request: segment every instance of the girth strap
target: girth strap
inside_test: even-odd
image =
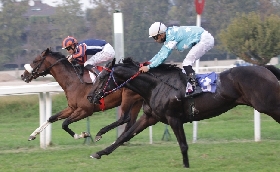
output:
[[[195,103],[194,98],[188,98],[189,105],[189,109],[188,110],[190,123],[192,123],[194,118],[194,115],[199,113],[199,112],[195,107]]]

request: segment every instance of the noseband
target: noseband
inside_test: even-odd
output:
[[[34,79],[35,76],[47,76],[45,75],[49,74],[50,69],[59,62],[63,60],[64,60],[66,59],[62,58],[58,60],[53,64],[46,69],[45,71],[39,72],[39,70],[41,67],[41,66],[45,60],[47,56],[41,56],[40,54],[41,59],[37,61],[41,62],[40,63],[34,67],[31,73],[31,75]]]

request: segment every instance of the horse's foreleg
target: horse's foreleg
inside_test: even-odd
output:
[[[131,128],[121,136],[111,145],[103,150],[93,154],[89,157],[99,159],[104,155],[108,155],[125,142],[129,141],[132,138],[138,134],[149,126],[156,124],[158,121],[157,119],[149,115],[143,114]]]
[[[139,113],[133,113],[130,115],[130,119],[127,123],[124,130],[120,135],[119,137],[120,137],[131,128],[134,124],[137,118],[138,114]]]
[[[183,161],[184,167],[189,168],[188,148],[188,144],[187,143],[183,126],[183,122],[180,119],[168,116],[167,118],[168,122],[172,129],[176,137],[180,147],[182,156],[183,156]]]
[[[36,139],[36,135],[37,135],[45,129],[50,123],[51,122],[47,121],[44,123],[32,133],[29,137],[28,141],[30,141]]]
[[[41,132],[50,124],[61,119],[63,119],[69,116],[71,114],[67,113],[69,110],[69,108],[67,108],[62,111],[52,116],[44,123],[31,134],[28,140],[29,141],[36,139],[36,135],[37,135]]]
[[[123,124],[128,122],[129,120],[130,122],[130,118],[129,114],[125,114],[121,116],[121,118],[115,122],[111,123],[113,124],[108,125],[103,128],[96,134],[95,141],[99,141],[102,137],[102,135],[111,130]]]
[[[131,101],[130,99],[126,99],[126,101],[122,101],[122,111],[126,113],[123,114],[125,114],[129,113],[129,121],[125,122],[127,123],[124,130],[119,137],[120,137],[131,128],[136,121],[137,118],[141,108],[142,108],[143,104],[143,102],[142,98],[138,95],[136,96],[139,96],[133,99],[136,100],[131,107],[131,109],[130,107],[128,112],[128,106],[131,102],[129,101]],[[126,91],[130,91],[132,90],[128,90]],[[129,102],[127,102],[128,100]]]

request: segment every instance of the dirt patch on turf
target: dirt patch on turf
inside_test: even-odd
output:
[[[17,78],[7,73],[1,73],[0,76],[0,82],[5,82],[17,80]]]

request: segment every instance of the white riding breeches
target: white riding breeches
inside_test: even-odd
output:
[[[113,59],[115,55],[115,51],[113,47],[108,43],[103,47],[102,51],[99,52],[89,58],[84,64],[84,66],[88,65],[89,64],[95,66],[103,62],[109,61],[109,60]]]
[[[214,44],[214,38],[208,31],[204,31],[201,35],[201,39],[200,40],[196,45],[192,47],[184,60],[182,65],[185,66],[191,65],[192,66],[196,60],[200,59],[206,52],[213,48]]]

